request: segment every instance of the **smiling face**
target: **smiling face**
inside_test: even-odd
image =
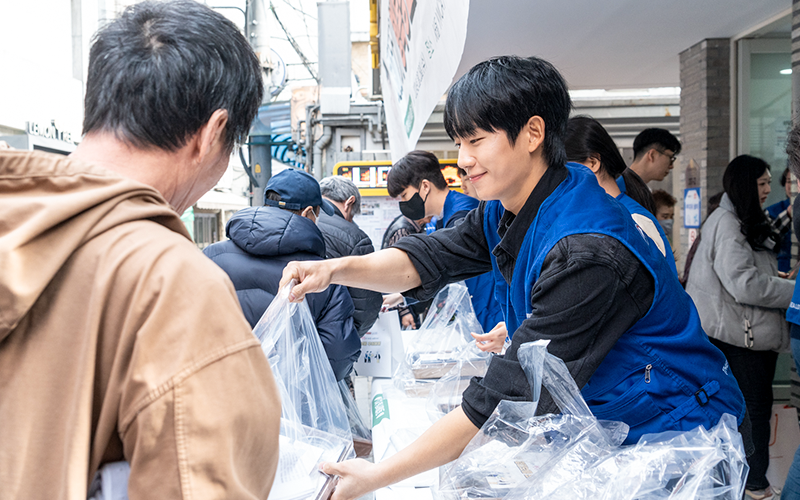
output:
[[[482,200],[498,200],[513,213],[517,213],[522,207],[546,168],[541,155],[541,145],[544,134],[544,125],[540,118],[534,116],[531,121],[538,120],[530,131],[530,124],[525,126],[512,146],[506,133],[502,131],[491,132],[481,129],[476,129],[475,133],[468,137],[456,138],[456,145],[459,149],[458,166],[465,170],[478,198]]]
[[[759,202],[763,205],[771,191],[771,172],[767,169],[757,180],[757,186],[758,190]]]

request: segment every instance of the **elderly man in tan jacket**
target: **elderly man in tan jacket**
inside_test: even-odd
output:
[[[194,246],[178,215],[212,187],[224,172],[234,143],[244,137],[262,99],[260,63],[234,24],[195,1],[137,4],[99,32],[90,54],[83,141],[70,158],[39,153],[0,151],[0,498],[84,499],[95,472],[107,462],[130,462],[129,498],[267,498],[277,466],[280,402],[269,365],[240,310],[229,278]]]

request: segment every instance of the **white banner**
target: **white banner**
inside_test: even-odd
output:
[[[424,126],[439,100],[449,87],[459,65],[465,44],[470,0],[383,0],[381,4],[380,25],[381,82],[392,161],[395,162],[415,147]]]

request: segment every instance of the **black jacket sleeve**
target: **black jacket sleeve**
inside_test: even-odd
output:
[[[460,223],[452,227],[438,230],[430,235],[410,235],[396,242],[393,247],[406,252],[420,276],[422,285],[403,294],[421,301],[431,298],[447,284],[460,281],[486,273],[492,269],[490,250],[483,231],[483,219],[484,205],[482,201],[480,206],[467,214]]]
[[[309,306],[314,317],[319,336],[322,343],[336,379],[338,381],[349,375],[355,362],[360,354],[361,342],[353,323],[354,306],[346,287],[338,285],[333,285],[326,290],[309,299]]]
[[[347,287],[355,308],[355,312],[353,316],[354,325],[358,331],[359,336],[365,335],[377,320],[383,301],[382,293],[353,287]],[[374,249],[371,240],[366,236],[356,244],[352,251],[351,255],[365,255],[374,252]]]
[[[654,292],[654,280],[644,266],[625,246],[615,239],[598,235],[583,234],[565,237],[553,248],[546,258],[539,278],[531,292],[532,313],[513,334],[512,343],[505,355],[493,357],[485,377],[473,379],[464,394],[462,408],[469,419],[479,428],[484,424],[500,400],[532,400],[530,386],[517,358],[517,350],[524,343],[540,339],[550,339],[548,351],[563,360],[580,389],[585,385],[621,335],[646,314],[652,303]],[[543,389],[537,414],[559,413],[549,394]]]

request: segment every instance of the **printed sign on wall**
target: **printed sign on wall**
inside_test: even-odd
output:
[[[701,207],[700,188],[687,188],[684,193],[684,227],[689,228],[700,228],[701,222]]]

